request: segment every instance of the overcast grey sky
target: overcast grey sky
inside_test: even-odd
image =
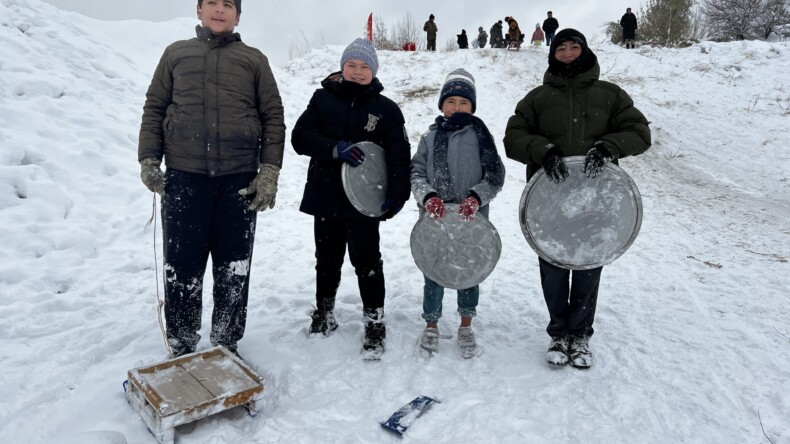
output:
[[[572,2],[500,0],[486,6],[479,0],[432,1],[416,0],[385,1],[379,0],[292,0],[280,1],[244,0],[240,24],[236,29],[248,43],[259,48],[277,64],[283,64],[289,60],[290,48],[303,46],[305,37],[313,47],[321,43],[345,45],[362,34],[369,13],[379,16],[390,27],[410,13],[421,28],[428,15],[434,13],[439,30],[437,46],[440,50],[464,28],[470,36],[476,36],[479,25],[488,32],[494,22],[510,14],[518,21],[524,33],[530,35],[536,23],[541,23],[546,17],[546,11],[551,10],[560,23],[560,28],[574,27],[591,39],[602,37],[602,24],[608,21],[618,21],[628,6],[638,14],[641,3],[628,0],[593,0]],[[196,0],[43,0],[62,9],[78,12],[89,17],[105,20],[139,19],[154,21],[163,21],[178,17],[195,17]]]

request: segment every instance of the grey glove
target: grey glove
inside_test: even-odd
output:
[[[259,172],[247,188],[238,191],[240,195],[248,195],[257,194],[250,205],[250,209],[254,211],[263,211],[268,208],[270,209],[274,207],[280,168],[274,165],[268,164],[263,164]]]
[[[161,197],[164,193],[164,175],[160,168],[161,160],[152,157],[150,158],[146,158],[140,161],[141,169],[140,177],[144,185],[152,192],[158,193]]]

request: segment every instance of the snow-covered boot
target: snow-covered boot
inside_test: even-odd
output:
[[[420,346],[423,351],[427,352],[428,355],[438,352],[439,332],[437,328],[425,328],[420,339]]]
[[[563,336],[561,337],[552,337],[546,356],[548,363],[552,365],[559,366],[567,365],[569,361],[568,353],[569,353],[569,336]]]
[[[338,325],[331,310],[327,311],[316,309],[311,315],[312,321],[309,330],[309,335],[321,333],[325,336],[329,336],[333,331],[337,329]]]
[[[570,364],[574,367],[580,369],[587,369],[591,366],[593,358],[589,346],[589,336],[572,336],[570,339]]]
[[[170,347],[170,351],[169,358],[172,359],[186,355],[195,352],[196,348],[195,346],[190,346],[184,341],[174,338],[168,338],[168,344]]]
[[[474,333],[471,326],[466,327],[459,327],[457,334],[457,342],[463,358],[468,359],[477,356],[479,353],[479,349],[477,345]]]
[[[365,330],[365,334],[362,353],[365,360],[379,360],[384,351],[384,342],[386,335],[386,329],[383,320],[384,315],[383,308],[370,309],[365,308],[363,312],[364,316]]]

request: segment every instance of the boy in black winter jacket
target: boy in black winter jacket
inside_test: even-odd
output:
[[[384,350],[385,327],[382,322],[385,293],[385,284],[379,242],[379,223],[396,215],[410,196],[410,147],[406,134],[402,112],[394,102],[381,94],[383,87],[376,77],[378,60],[371,42],[358,38],[345,49],[341,58],[341,71],[330,74],[321,84],[322,88],[315,91],[306,109],[295,124],[291,140],[296,153],[311,157],[300,211],[314,216],[314,233],[316,248],[316,304],[309,333],[328,335],[338,326],[333,314],[336,293],[341,277],[341,270],[347,246],[357,276],[366,325],[363,349],[367,359],[377,359]],[[370,140],[384,149],[387,168],[387,192],[381,219],[364,215],[355,209],[344,192],[341,176],[341,167],[345,162],[354,168],[364,162],[364,154],[354,143]]]

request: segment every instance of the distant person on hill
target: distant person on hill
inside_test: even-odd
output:
[[[488,35],[484,30],[482,26],[478,28],[478,46],[481,50],[485,47],[488,42]]]
[[[426,33],[427,45],[427,50],[432,51],[436,51],[436,40],[437,36],[438,28],[435,22],[435,16],[430,13],[429,20],[425,22],[423,29]]]
[[[200,340],[203,282],[207,261],[211,257],[214,282],[210,343],[223,346],[238,355],[237,343],[244,335],[257,212],[274,207],[285,140],[284,112],[277,85],[267,59],[260,51],[245,44],[234,30],[240,19],[242,0],[207,1],[197,0],[197,37],[173,43],[164,50],[146,95],[139,137],[138,154],[142,181],[148,189],[161,195],[164,254],[164,309],[167,344],[173,358],[194,352]],[[166,166],[164,174],[160,168],[163,159]]]
[[[616,163],[619,158],[641,154],[651,146],[651,136],[647,121],[626,92],[614,84],[599,80],[600,69],[596,56],[588,46],[585,36],[576,30],[567,28],[559,32],[550,46],[548,71],[544,74],[543,84],[530,91],[516,106],[515,113],[507,123],[504,141],[507,157],[526,164],[528,180],[542,167],[550,180],[558,184],[570,174],[562,158],[568,156],[585,156],[584,171],[588,177],[594,178],[609,160]],[[591,367],[592,355],[589,345],[598,298],[598,292],[602,267],[586,270],[571,270],[556,266],[539,257],[540,280],[550,319],[546,330],[551,339],[546,357],[549,364],[559,366],[569,364],[582,369]]]
[[[502,188],[505,175],[505,168],[497,152],[495,141],[482,120],[474,116],[476,108],[476,90],[473,76],[464,69],[457,69],[449,73],[442,87],[438,102],[441,113],[420,140],[417,151],[412,159],[411,176],[411,189],[419,205],[421,216],[427,212],[432,220],[440,220],[447,212],[446,203],[460,204],[458,212],[463,220],[472,220],[478,212],[488,217],[488,205]],[[437,352],[439,339],[438,322],[442,315],[443,287],[425,275],[422,318],[427,322],[419,343],[421,348],[431,354]],[[479,296],[479,285],[470,288],[457,291],[457,308],[461,321],[457,334],[457,342],[464,358],[471,358],[479,353],[471,323],[476,314]],[[461,241],[458,248],[464,248]]]
[[[459,47],[459,49],[468,49],[469,45],[468,41],[468,37],[465,30],[463,29],[462,28],[462,33],[457,35],[457,43]]]
[[[555,33],[559,26],[557,19],[553,17],[552,11],[547,11],[547,17],[544,21],[542,27],[543,32],[544,30],[545,36],[546,46],[550,46],[553,40]]]
[[[386,334],[384,319],[385,283],[379,231],[380,222],[395,217],[409,198],[410,145],[406,133],[403,114],[397,104],[381,94],[383,87],[376,75],[379,65],[375,49],[370,41],[358,37],[345,49],[340,60],[341,71],[332,73],[321,82],[321,88],[315,91],[306,109],[297,120],[290,140],[297,154],[310,157],[306,183],[300,211],[313,216],[316,265],[316,309],[312,312],[309,334],[330,335],[338,326],[333,312],[346,250],[356,274],[363,307],[364,334],[363,353],[365,359],[376,360],[383,354]],[[372,142],[384,149],[387,175],[386,199],[381,209],[384,213],[381,218],[370,217],[359,212],[352,204],[344,191],[341,173],[343,164],[356,167],[365,161],[364,152],[354,144],[363,141]]]
[[[620,20],[620,24],[623,30],[623,40],[627,49],[633,49],[635,46],[635,36],[637,28],[637,19],[635,15],[631,11],[630,6]]]
[[[520,43],[523,43],[524,38],[521,32],[518,24],[516,20],[512,17],[509,16],[505,18],[505,22],[508,24],[507,37],[508,42],[516,46],[520,46]]]
[[[532,35],[531,42],[532,40],[532,45],[537,46],[541,46],[544,39],[544,34],[541,29],[541,25],[538,23],[536,23],[535,29]]]
[[[495,23],[493,25],[490,31],[491,47],[494,48],[504,48],[503,28],[501,19]]]

